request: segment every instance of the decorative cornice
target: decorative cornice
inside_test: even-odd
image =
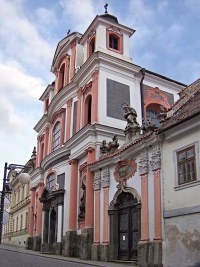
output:
[[[108,167],[107,167],[103,170],[102,181],[102,187],[105,188],[110,186],[110,172]]]
[[[148,157],[148,153],[146,149],[145,151],[141,153],[141,156],[139,162],[139,169],[138,167],[141,176],[148,173],[148,160],[149,162]]]
[[[58,117],[62,117],[60,116],[65,112],[65,108],[61,108],[60,110],[54,113],[52,117],[51,122],[52,124]]]
[[[98,171],[96,172],[95,172],[93,181],[93,185],[94,191],[102,189],[101,188],[101,173],[102,172]]]
[[[158,146],[154,146],[153,149],[152,155],[150,163],[151,167],[153,171],[157,171],[156,170],[161,168],[161,156],[160,147]]]

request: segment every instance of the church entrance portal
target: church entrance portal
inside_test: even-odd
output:
[[[140,214],[141,206],[133,195],[132,193],[122,191],[117,198],[117,200],[114,206],[114,209],[109,211],[110,217],[110,232],[111,244],[115,245],[113,256],[113,260],[133,260],[137,259],[137,249],[138,243],[140,239]]]

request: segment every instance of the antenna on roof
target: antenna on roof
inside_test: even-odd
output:
[[[109,13],[107,11],[108,4],[107,2],[104,6],[105,10],[105,14]]]
[[[69,29],[67,33],[67,35],[69,35],[71,31],[71,29]]]

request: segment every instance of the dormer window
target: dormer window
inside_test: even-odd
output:
[[[89,56],[91,56],[95,51],[95,36],[93,37],[92,38],[89,42]]]
[[[120,33],[112,31],[113,30],[107,30],[107,49],[115,52],[123,54],[122,53],[122,35]]]

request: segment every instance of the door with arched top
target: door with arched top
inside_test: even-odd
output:
[[[122,192],[118,197],[115,207],[118,211],[118,259],[121,260],[132,260],[137,259],[137,249],[138,243],[140,239],[140,203],[137,203],[137,199],[130,193],[126,192]]]

